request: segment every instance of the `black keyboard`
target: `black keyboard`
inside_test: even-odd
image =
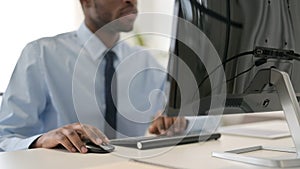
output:
[[[118,139],[111,140],[110,143],[111,144],[119,146],[131,147],[136,148],[141,150],[155,148],[170,146],[186,144],[191,143],[207,141],[212,140],[216,140],[221,137],[221,133],[214,133],[212,134],[207,134],[203,135],[195,134],[182,135],[168,136],[164,135],[160,136],[139,137],[133,137]]]

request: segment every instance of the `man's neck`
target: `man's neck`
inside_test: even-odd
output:
[[[102,41],[107,48],[111,48],[116,44],[120,37],[120,33],[114,33],[103,31],[98,31],[95,33],[98,38]]]
[[[103,43],[107,48],[112,48],[116,43],[119,39],[120,38],[120,34],[121,33],[110,30],[102,29],[101,28],[99,29],[97,29],[93,27],[89,24],[86,22],[87,27],[91,30],[92,33],[96,33],[95,34]]]

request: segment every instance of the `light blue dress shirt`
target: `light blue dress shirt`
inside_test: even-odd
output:
[[[5,151],[11,151],[23,149],[27,149],[34,140],[44,133],[51,130],[71,123],[78,122],[93,125],[103,131],[104,127],[105,98],[104,93],[104,71],[105,63],[103,56],[107,49],[103,43],[83,24],[82,24],[78,31],[58,35],[54,37],[44,38],[35,41],[28,44],[23,51],[16,66],[7,89],[3,97],[0,115],[0,148]],[[118,56],[115,63],[117,82],[117,96],[116,100],[118,112],[117,123],[117,137],[136,136],[144,135],[153,117],[164,105],[166,97],[163,92],[166,76],[161,67],[147,50],[139,47],[131,47],[124,41],[121,41],[112,49]]]

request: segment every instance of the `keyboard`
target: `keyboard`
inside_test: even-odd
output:
[[[220,138],[222,134],[218,133],[214,133],[212,134],[200,134],[202,135],[196,134],[180,135],[168,136],[164,135],[158,136],[138,137],[133,137],[118,139],[111,140],[110,143],[111,144],[119,146],[122,146],[136,148],[142,150],[148,149],[155,148],[170,146],[179,145],[198,142],[202,142],[212,140],[216,140]]]

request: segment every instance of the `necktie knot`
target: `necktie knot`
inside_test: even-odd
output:
[[[116,56],[115,52],[111,51],[108,51],[105,55],[104,57],[106,61],[106,62],[111,63],[113,62],[116,57]]]

